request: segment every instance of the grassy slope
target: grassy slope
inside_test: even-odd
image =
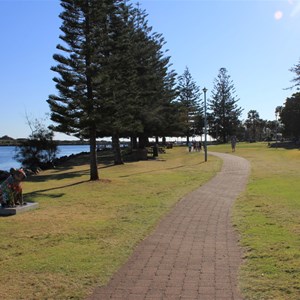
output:
[[[14,217],[0,218],[0,291],[1,299],[82,299],[97,285],[106,283],[112,274],[128,257],[136,244],[152,230],[159,220],[183,195],[196,188],[213,176],[221,166],[220,160],[211,156],[208,163],[203,163],[203,153],[188,153],[185,148],[175,148],[160,156],[160,160],[129,163],[121,166],[100,165],[101,181],[89,182],[88,160],[83,157],[63,168],[43,172],[38,176],[29,178],[23,185],[26,199],[38,202],[41,208]]]
[[[280,299],[284,300],[291,299],[300,299],[300,183],[300,151],[296,149],[291,150],[268,148],[264,142],[255,144],[238,144],[236,155],[244,157],[251,161],[252,171],[249,183],[246,191],[235,204],[234,221],[237,225],[242,237],[241,241],[245,249],[245,262],[241,271],[241,286],[247,299]],[[215,151],[229,152],[229,145],[210,148]]]

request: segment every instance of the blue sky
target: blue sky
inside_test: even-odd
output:
[[[209,97],[220,68],[225,66],[236,88],[236,95],[241,99],[238,103],[244,110],[242,118],[245,119],[249,110],[256,109],[262,119],[275,120],[275,107],[282,104],[296,90],[283,90],[291,85],[291,80],[295,75],[288,70],[300,61],[300,1],[292,0],[160,0],[140,0],[141,7],[147,10],[149,25],[153,26],[153,30],[163,34],[174,70],[180,75],[188,67],[194,79],[201,88],[208,88],[207,99]],[[26,115],[31,119],[42,119],[50,111],[47,102],[48,95],[56,92],[52,78],[55,74],[49,69],[55,63],[51,56],[56,52],[56,46],[59,42],[60,26],[61,22],[58,16],[61,10],[59,0],[0,0],[1,56],[0,83],[1,90],[0,137],[6,134],[14,138],[27,137],[31,132],[26,120]],[[56,139],[67,138],[63,135],[56,134]]]

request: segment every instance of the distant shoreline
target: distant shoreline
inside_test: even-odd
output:
[[[57,140],[57,145],[89,145],[89,142],[87,141],[80,141],[70,140],[72,141],[66,140]],[[22,143],[20,142],[27,140],[25,139],[4,140],[1,140],[0,138],[0,146],[18,146]],[[102,145],[108,145],[112,143],[109,141],[100,141],[96,143]]]
[[[89,145],[89,143],[88,142],[84,142],[68,141],[56,141],[58,145]],[[0,146],[19,146],[21,143],[21,141],[0,141]],[[22,141],[24,141],[23,139]]]

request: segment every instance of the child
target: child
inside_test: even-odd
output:
[[[14,207],[17,205],[23,205],[23,199],[21,183],[26,177],[26,175],[23,169],[20,169],[16,170],[12,168],[10,171],[10,175],[0,186],[0,203],[2,207]]]

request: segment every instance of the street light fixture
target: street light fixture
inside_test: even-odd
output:
[[[204,86],[203,90],[204,94],[204,138],[205,136],[204,143],[205,160],[205,162],[207,162],[207,114],[206,109],[207,111],[206,106],[206,94],[207,90]]]

